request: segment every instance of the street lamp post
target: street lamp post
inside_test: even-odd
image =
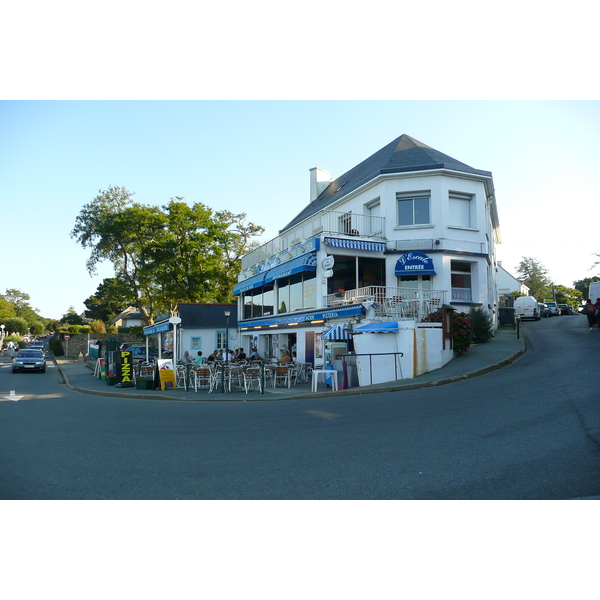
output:
[[[229,349],[228,345],[229,335],[229,323],[230,311],[224,311],[224,314],[226,318],[226,366],[228,366],[229,358]]]
[[[173,326],[173,367],[175,371],[177,362],[177,325],[181,323],[181,318],[177,317],[170,317],[169,321]]]

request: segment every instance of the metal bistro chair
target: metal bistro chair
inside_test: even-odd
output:
[[[283,380],[284,383],[286,383],[288,388],[292,387],[291,386],[291,368],[283,366],[276,366],[272,375],[273,384],[273,388],[277,387],[277,382]]]
[[[248,367],[242,372],[243,382],[243,386],[247,395],[249,388],[250,390],[255,383],[257,386],[259,391],[262,393],[263,390],[262,385],[261,371],[260,367]]]
[[[186,384],[186,380],[187,372],[186,366],[178,364],[176,366],[176,387],[185,388]]]
[[[212,370],[208,367],[202,366],[198,366],[191,369],[194,376],[193,380],[194,382],[194,391],[198,391],[198,388],[205,389],[211,389]]]

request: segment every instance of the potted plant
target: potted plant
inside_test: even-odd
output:
[[[343,297],[345,289],[339,289],[334,293],[335,297]]]

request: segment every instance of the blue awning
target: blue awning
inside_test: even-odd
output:
[[[321,339],[332,340],[347,340],[351,339],[349,334],[342,326],[338,325],[339,326],[333,326],[328,329],[322,334]]]
[[[356,327],[353,330],[353,334],[372,333],[397,333],[399,330],[399,326],[397,321],[395,322],[391,322],[371,323]]]
[[[241,293],[257,287],[261,287],[264,283],[265,273],[260,273],[238,283],[234,288],[233,293],[234,295],[238,295]]]
[[[267,271],[264,277],[264,282],[265,284],[281,278],[287,277],[305,271],[315,271],[316,267],[316,253],[311,253],[304,256],[300,256],[283,264],[281,264]]]
[[[324,242],[328,245],[335,247],[358,250],[365,250],[369,251],[382,252],[387,249],[386,243],[373,242],[361,240],[354,240],[338,238],[325,237]]]

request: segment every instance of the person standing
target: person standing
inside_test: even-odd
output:
[[[589,328],[589,331],[592,331],[593,325],[596,321],[595,313],[596,311],[596,305],[592,304],[591,299],[588,298],[586,301],[583,312],[587,316]]]

